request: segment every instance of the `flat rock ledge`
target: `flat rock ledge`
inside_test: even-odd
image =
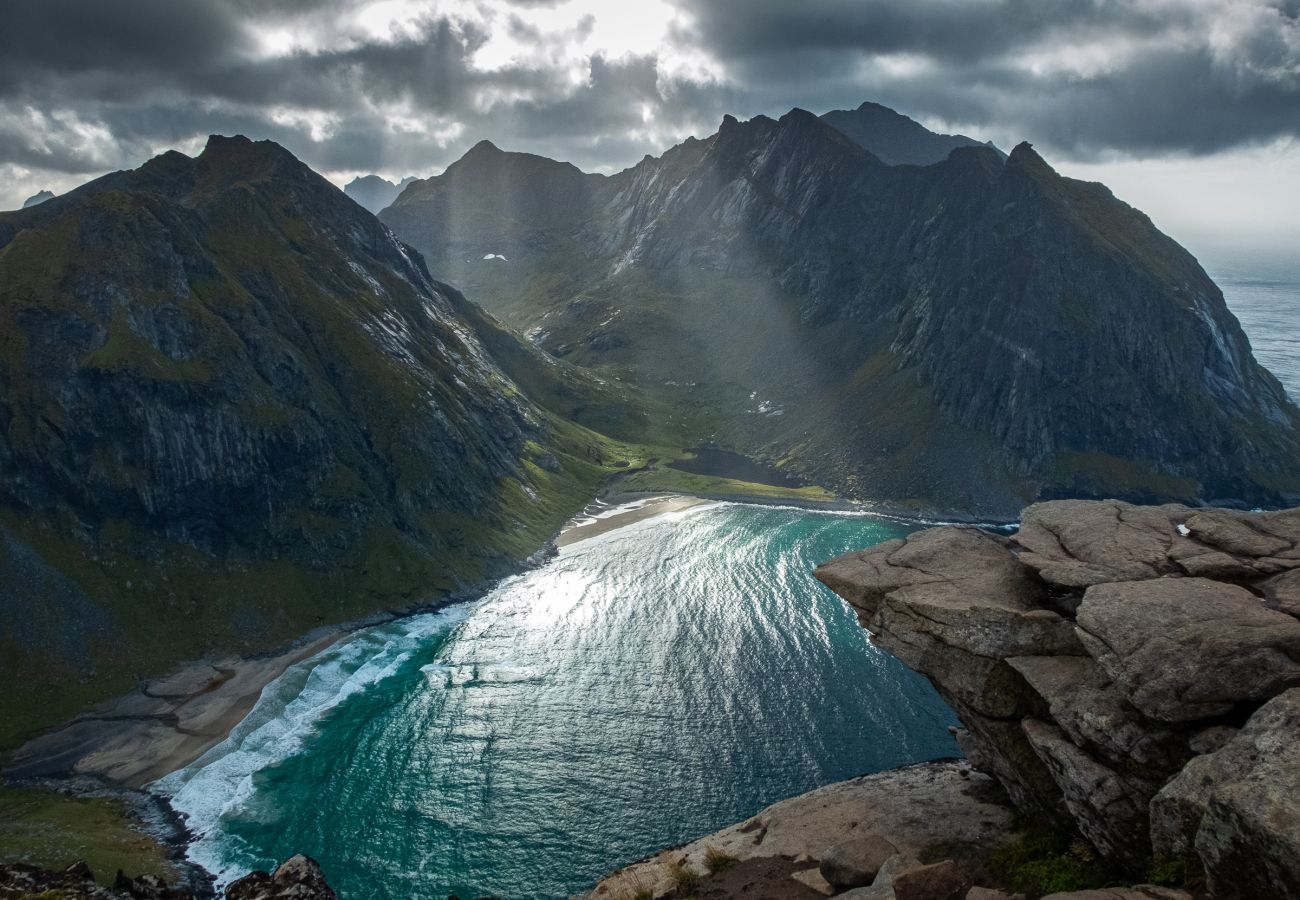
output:
[[[815,576],[850,603],[877,644],[929,679],[963,722],[958,738],[973,768],[995,777],[1021,814],[1080,833],[1103,856],[1140,875],[1156,858],[1202,866],[1209,895],[1226,898],[1300,898],[1300,509],[1260,512],[1178,506],[1140,507],[1117,501],[1053,501],[1024,509],[1020,530],[1012,538],[966,526],[929,529],[823,563]],[[1087,897],[1164,896],[1145,886],[1086,893]]]
[[[903,869],[919,868],[926,863],[956,861],[965,870],[976,868],[989,851],[1013,839],[1013,815],[1005,794],[991,777],[971,770],[967,762],[950,760],[915,765],[832,784],[770,806],[753,817],[681,847],[665,851],[622,869],[602,881],[587,895],[590,900],[637,900],[648,897],[744,897],[756,900],[812,900],[836,894],[852,897],[860,890]],[[826,879],[828,874],[842,885],[857,883],[859,888],[840,891]],[[704,879],[723,860],[726,869]],[[699,885],[690,884],[692,874],[703,879]]]

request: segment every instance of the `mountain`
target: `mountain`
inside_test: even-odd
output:
[[[982,143],[964,135],[938,134],[930,131],[912,119],[880,104],[865,101],[856,110],[836,110],[823,114],[822,120],[844,134],[884,162],[890,165],[908,164],[926,166],[946,160],[953,150],[963,147],[989,147],[997,150],[991,142]]]
[[[742,123],[728,115],[716,135],[690,140],[611,177],[584,175],[569,165],[481,146],[437,177],[413,184],[381,217],[455,282],[554,355],[632,382],[665,400],[694,439],[766,458],[793,474],[859,497],[971,514],[1012,516],[1025,501],[1060,496],[1118,496],[1143,501],[1225,499],[1264,504],[1283,502],[1300,490],[1300,413],[1251,354],[1247,340],[1216,287],[1193,257],[1104,187],[1061,177],[1026,143],[1005,158],[993,147],[961,146],[930,167],[890,165],[817,116],[795,109],[777,121],[763,116]]]
[[[316,626],[436,600],[513,568],[588,500],[622,449],[569,418],[617,427],[630,420],[627,395],[530,347],[453,289],[432,279],[421,257],[342,193],[274,143],[214,136],[196,159],[169,151],[136,170],[114,173],[39,206],[0,217],[0,676],[25,690],[0,696],[0,742],[78,711],[83,701],[124,693],[141,678],[214,652],[255,651],[280,645]]]
[[[416,180],[412,175],[395,184],[377,175],[372,174],[355,178],[344,187],[345,193],[364,208],[373,213],[377,213],[392,203],[401,192],[411,183]]]
[[[26,209],[47,201],[56,197],[53,193],[48,190],[41,190],[36,194],[26,199],[23,204],[22,208]]]

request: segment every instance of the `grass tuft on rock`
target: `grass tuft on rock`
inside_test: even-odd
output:
[[[1041,896],[1054,893],[1094,889],[1117,883],[1121,878],[1111,865],[1097,857],[1086,843],[1068,834],[1044,828],[1029,828],[1022,831],[1016,841],[998,850],[992,860],[992,868],[1012,889],[1030,896]]]
[[[710,874],[717,874],[731,869],[738,862],[738,858],[711,845],[706,848],[705,855],[705,864]]]

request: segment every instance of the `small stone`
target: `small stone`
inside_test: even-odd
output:
[[[897,900],[962,900],[969,885],[969,880],[953,860],[945,860],[940,862],[906,870],[892,876],[892,887]]]
[[[1024,894],[1010,894],[1003,891],[977,886],[972,888],[967,892],[965,900],[1024,900]]]

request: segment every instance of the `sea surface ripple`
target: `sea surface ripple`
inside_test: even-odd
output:
[[[812,566],[827,557],[906,534],[906,524],[862,516],[713,503],[650,519],[570,546],[540,568],[506,580],[481,600],[363,631],[292,669],[265,690],[256,708],[222,745],[158,784],[199,835],[189,855],[224,880],[299,852],[314,856],[342,898],[561,897],[584,890],[603,874],[623,864],[737,821],[777,800],[844,778],[959,752],[947,729],[956,720],[926,681],[872,646],[847,606],[811,577]]]

